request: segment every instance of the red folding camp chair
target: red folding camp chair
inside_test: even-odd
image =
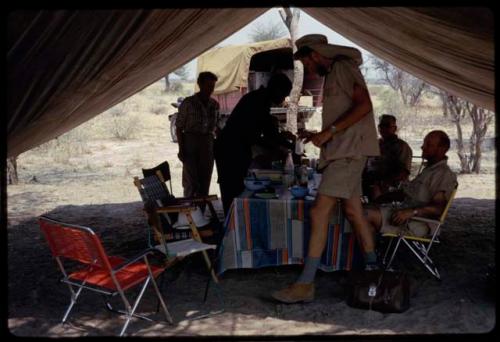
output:
[[[110,296],[118,295],[123,301],[126,311],[118,311],[128,316],[119,336],[124,335],[132,317],[137,317],[151,321],[152,320],[135,312],[149,283],[151,282],[163,309],[167,321],[172,324],[172,319],[156,283],[155,279],[163,272],[164,268],[149,264],[147,256],[156,251],[149,249],[129,260],[119,257],[107,255],[98,236],[93,232],[91,228],[60,222],[41,216],[39,222],[42,231],[49,245],[51,252],[63,274],[62,282],[68,285],[71,296],[71,302],[63,317],[62,322],[64,324],[77,301],[83,289]],[[141,285],[140,291],[132,306],[125,296],[125,292]],[[74,271],[68,273],[64,265],[68,261],[77,262],[79,267]],[[106,302],[107,308],[114,311],[110,303]]]

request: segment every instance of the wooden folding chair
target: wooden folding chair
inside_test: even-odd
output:
[[[438,220],[414,216],[406,224],[406,229],[402,229],[399,234],[391,233],[386,233],[382,234],[382,237],[390,239],[382,261],[386,269],[390,268],[400,245],[402,241],[434,277],[440,280],[440,275],[437,267],[429,255],[432,245],[440,243],[439,238],[440,231],[452,202],[456,194],[458,185],[456,184],[455,188],[451,194],[446,206]],[[434,232],[431,229],[431,234],[426,237],[417,237],[407,234],[410,221],[414,221],[423,222],[435,226]],[[394,239],[398,240],[397,241],[389,260],[386,264],[386,260],[392,245]]]
[[[81,294],[83,289],[103,295],[112,297],[118,295],[122,300],[126,311],[117,311],[127,316],[126,321],[120,332],[120,336],[124,335],[133,316],[151,321],[152,320],[135,312],[150,281],[161,305],[167,321],[172,324],[172,319],[156,283],[155,279],[164,271],[163,267],[151,265],[147,257],[156,251],[149,249],[128,260],[115,256],[108,256],[101,243],[100,239],[91,228],[60,222],[41,215],[39,219],[40,227],[49,245],[51,252],[57,263],[63,275],[61,281],[67,285],[71,294],[71,302],[63,317],[62,322],[64,324]],[[140,286],[140,292],[132,305],[125,295],[127,291],[137,287]],[[79,267],[75,270],[68,272],[65,267],[68,261],[78,263]],[[109,310],[114,311],[110,303],[106,300],[106,305]]]
[[[134,183],[140,193],[145,205],[144,210],[148,220],[149,226],[152,228],[155,244],[150,241],[150,245],[162,252],[166,253],[165,245],[171,241],[194,240],[200,243],[203,243],[200,233],[193,219],[192,214],[197,209],[190,200],[169,197],[169,192],[165,193],[164,188],[161,184],[162,182],[159,176],[154,175],[140,179],[134,176]],[[185,214],[189,228],[189,234],[184,230],[179,231],[173,227],[169,214]],[[215,283],[220,283],[213,268],[213,263],[210,259],[207,253],[208,248],[201,251],[206,264]],[[213,249],[216,249],[217,245],[207,245],[208,246],[214,246]]]
[[[170,194],[173,198],[172,183],[170,169],[169,164],[166,160],[160,164],[152,168],[148,169],[142,169],[142,171],[144,178],[155,175],[159,178],[163,185],[166,192]],[[203,210],[206,205],[208,207],[210,212],[211,218],[214,222],[220,225],[221,221],[218,216],[213,205],[213,201],[218,200],[218,196],[214,194],[205,196],[185,197],[177,197],[176,200],[179,201],[189,201],[193,204],[202,208]],[[166,186],[167,181],[170,189]]]

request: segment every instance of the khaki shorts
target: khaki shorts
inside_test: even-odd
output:
[[[405,225],[399,226],[395,226],[391,224],[391,216],[393,212],[393,208],[389,206],[384,206],[379,208],[382,216],[382,225],[380,231],[382,233],[389,233],[398,234],[402,231],[405,231],[406,234],[417,237],[424,237],[428,235],[430,231],[429,227],[425,222],[410,221],[408,225],[408,230]]]
[[[361,180],[362,173],[366,163],[366,157],[363,156],[358,159],[346,158],[335,160],[331,162],[323,169],[321,181],[318,187],[318,193],[337,198],[348,199],[354,196],[361,196],[362,193]]]

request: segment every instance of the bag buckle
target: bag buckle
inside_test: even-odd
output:
[[[368,291],[368,296],[371,297],[375,297],[377,292],[377,286],[374,284],[370,284]]]

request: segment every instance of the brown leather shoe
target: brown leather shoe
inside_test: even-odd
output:
[[[295,283],[281,290],[271,293],[273,298],[284,303],[309,302],[314,301],[314,293],[315,289],[314,287],[314,283]]]

